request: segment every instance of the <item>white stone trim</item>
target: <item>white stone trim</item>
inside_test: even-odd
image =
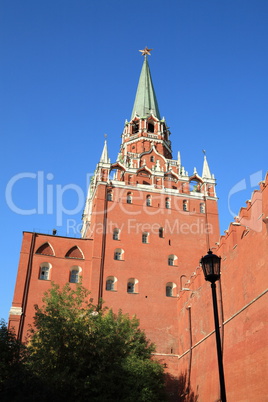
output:
[[[9,315],[17,315],[21,316],[22,314],[22,308],[20,307],[11,306],[9,313]]]

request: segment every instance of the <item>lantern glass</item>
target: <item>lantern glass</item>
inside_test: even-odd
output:
[[[204,274],[206,280],[212,283],[213,283],[220,279],[220,269],[221,257],[219,257],[211,252],[211,250],[209,250],[207,255],[203,257],[202,256],[201,263]]]

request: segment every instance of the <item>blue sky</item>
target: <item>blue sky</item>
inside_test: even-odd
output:
[[[201,175],[203,158],[202,148],[206,150],[209,165],[217,180],[221,230],[222,234],[233,219],[232,214],[239,211],[267,171],[268,85],[267,73],[268,69],[268,2],[264,0],[138,0],[134,2],[126,0],[44,0],[2,0],[0,4],[0,73],[1,193],[1,210],[2,234],[1,249],[2,261],[0,291],[0,317],[7,319],[13,296],[23,230],[50,233],[55,226],[59,235],[79,236],[79,226],[82,210],[78,201],[86,194],[88,174],[93,172],[103,147],[104,133],[108,135],[109,156],[114,162],[118,152],[125,119],[130,118],[143,59],[138,50],[147,46],[154,49],[149,61],[161,115],[165,117],[170,128],[174,159],[181,150],[182,164],[190,174],[195,166]],[[74,210],[73,214],[61,214],[57,208],[61,197],[65,210]],[[53,201],[47,202],[48,193]]]

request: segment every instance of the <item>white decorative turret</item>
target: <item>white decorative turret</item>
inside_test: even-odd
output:
[[[204,178],[208,179],[212,179],[214,177],[211,174],[207,160],[206,155],[204,155],[203,169],[202,173],[202,177],[204,180]]]
[[[108,155],[107,142],[105,139],[104,144],[104,145],[100,160],[100,163],[110,163],[110,158],[109,160]]]
[[[177,156],[178,165],[180,166],[181,164],[181,155],[179,150]]]

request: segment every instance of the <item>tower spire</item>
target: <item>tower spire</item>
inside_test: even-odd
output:
[[[203,151],[204,153],[204,160],[203,165],[202,178],[204,178],[211,179],[212,177],[209,167],[206,156],[205,151]]]
[[[103,150],[101,155],[100,162],[103,163],[110,163],[108,156],[107,142],[105,138]]]
[[[145,49],[140,51],[144,57],[144,60],[141,72],[137,89],[136,96],[132,113],[131,120],[135,117],[136,113],[140,117],[145,117],[153,113],[160,121],[160,115],[157,101],[156,96],[153,85],[149,66],[148,62],[147,57],[152,49],[148,49],[147,46]]]

